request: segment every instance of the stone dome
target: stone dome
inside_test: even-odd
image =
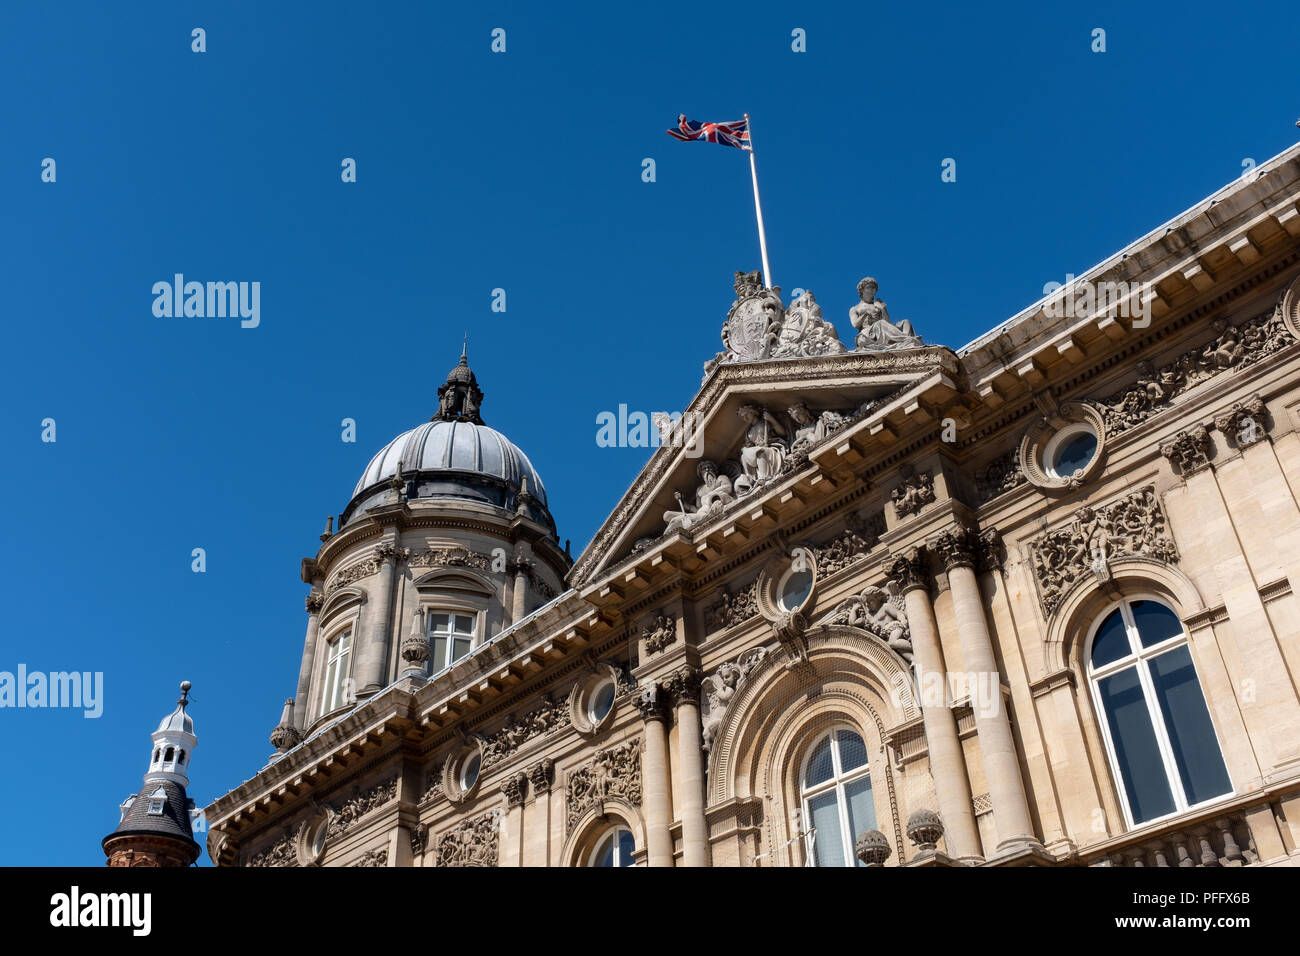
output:
[[[354,489],[354,499],[366,489],[394,477],[401,461],[403,474],[435,472],[453,472],[499,479],[513,488],[520,488],[522,478],[527,478],[527,489],[541,504],[546,505],[546,493],[542,482],[525,453],[498,431],[488,426],[466,421],[435,420],[421,425],[398,436],[382,448],[371,460]]]

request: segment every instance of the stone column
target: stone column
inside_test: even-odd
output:
[[[670,867],[674,865],[673,845],[670,830],[670,793],[668,757],[668,710],[658,685],[652,683],[642,689],[638,698],[638,704],[643,718],[645,743],[642,759],[643,788],[647,834],[646,839],[647,865],[651,867]]]
[[[552,833],[551,790],[554,778],[554,765],[551,758],[545,758],[528,769],[527,773],[534,797],[533,807],[540,819],[532,827],[535,842],[540,834],[540,852],[532,854],[531,858],[537,860],[537,865],[548,866],[552,865]]]
[[[309,699],[315,664],[316,647],[319,628],[319,613],[323,604],[323,594],[314,587],[306,599],[306,610],[308,614],[308,621],[303,655],[301,663],[296,695],[296,705],[294,709],[294,726],[300,732],[305,729],[311,707]]]
[[[518,867],[523,866],[523,805],[529,777],[520,770],[502,782],[501,788],[507,799],[507,808],[503,833],[504,853],[503,866]]]
[[[705,816],[704,773],[704,758],[700,709],[701,674],[698,668],[691,665],[683,665],[665,681],[665,690],[673,701],[678,729],[679,757],[681,772],[680,786],[683,850],[684,866],[708,866],[710,861],[707,821]]]
[[[1028,806],[1018,753],[1001,689],[1002,684],[986,619],[975,569],[976,558],[985,548],[997,545],[996,532],[984,532],[984,538],[963,527],[942,533],[933,546],[945,563],[964,661],[971,687],[971,701],[998,839],[998,852],[1019,845],[1037,845]]]
[[[914,551],[896,558],[889,568],[889,575],[903,590],[914,655],[914,666],[927,743],[930,768],[945,834],[948,854],[957,860],[979,860],[980,845],[967,769],[954,715],[947,698],[947,674],[929,589],[930,582],[925,552]]]
[[[528,543],[521,541],[516,546],[514,559],[512,563],[514,572],[512,599],[511,624],[516,623],[526,617],[528,580],[528,571],[531,564],[531,549]]]
[[[393,628],[390,621],[394,573],[397,560],[405,554],[391,545],[384,544],[379,547],[377,556],[381,563],[379,579],[376,589],[366,644],[362,652],[361,668],[358,674],[358,696],[368,696],[377,693],[387,684],[387,674]]]

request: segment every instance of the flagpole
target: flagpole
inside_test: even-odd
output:
[[[766,243],[764,224],[757,180],[755,156],[753,145],[752,126],[749,122],[749,113],[743,114],[750,134],[750,162],[758,231],[764,278],[764,284],[766,288],[772,288],[771,275]]]

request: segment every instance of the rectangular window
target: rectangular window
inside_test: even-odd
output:
[[[475,628],[475,617],[471,614],[447,612],[430,612],[427,616],[431,658],[430,663],[431,672],[436,673],[468,654],[473,644]]]
[[[350,699],[349,688],[351,640],[351,628],[341,633],[328,644],[328,649],[324,693],[322,699],[322,715],[342,707]]]

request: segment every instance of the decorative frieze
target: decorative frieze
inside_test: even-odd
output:
[[[1185,477],[1209,467],[1213,444],[1207,429],[1201,425],[1180,432],[1170,441],[1160,446],[1160,453],[1176,468],[1178,473]]]
[[[325,596],[329,596],[339,589],[376,574],[380,571],[383,562],[376,556],[371,556],[338,572],[328,583],[325,590]]]
[[[397,776],[365,791],[357,793],[338,806],[331,809],[326,839],[333,841],[345,833],[363,816],[370,811],[396,798],[397,786]]]
[[[670,615],[659,614],[652,624],[645,626],[642,630],[642,638],[644,642],[647,656],[659,653],[675,642],[676,638],[675,619]]]
[[[640,738],[597,751],[591,760],[568,774],[566,792],[566,832],[571,832],[575,824],[590,807],[603,803],[606,799],[617,798],[634,807],[640,807],[642,799],[641,742]]]
[[[1055,610],[1066,591],[1078,581],[1091,574],[1101,581],[1109,578],[1109,560],[1121,555],[1141,555],[1165,562],[1175,562],[1178,558],[1176,547],[1168,532],[1166,516],[1151,485],[1102,507],[1084,506],[1077,510],[1068,526],[1042,535],[1031,544],[1031,552],[1042,608],[1048,617]]]
[[[851,518],[842,532],[823,546],[811,548],[819,575],[829,576],[867,557],[885,531],[884,514],[879,512],[866,519],[857,514]]]
[[[927,472],[916,473],[907,465],[900,472],[904,480],[892,490],[891,495],[896,518],[901,519],[917,513],[926,505],[935,501],[935,495],[932,475]]]
[[[757,578],[746,587],[733,594],[724,589],[720,593],[720,600],[706,612],[706,629],[710,633],[726,629],[752,617],[758,613],[756,594]]]
[[[563,700],[546,700],[537,708],[521,716],[510,718],[506,725],[481,742],[482,766],[484,770],[510,757],[524,744],[537,737],[549,734],[571,724],[571,716],[567,702]]]
[[[388,849],[387,847],[366,851],[355,865],[356,867],[370,867],[374,868],[387,866],[388,856]]]
[[[287,830],[278,841],[251,857],[246,865],[250,867],[294,867],[299,866],[295,846],[295,835]]]
[[[497,867],[499,860],[499,812],[492,811],[467,820],[439,835],[436,845],[436,865],[440,867]]]
[[[471,551],[467,548],[453,546],[447,547],[428,548],[408,559],[408,566],[413,568],[436,567],[465,567],[483,571],[493,571],[491,556]]]
[[[1217,337],[1206,345],[1187,350],[1172,362],[1156,369],[1148,359],[1137,363],[1138,379],[1136,383],[1103,402],[1106,430],[1113,435],[1137,425],[1169,405],[1175,397],[1228,369],[1252,364],[1286,347],[1296,341],[1284,322],[1280,309],[1275,309],[1234,327],[1221,317],[1212,324]]]
[[[974,477],[977,499],[982,504],[1026,482],[1026,477],[1019,460],[1019,448],[1015,447],[976,470]]]

